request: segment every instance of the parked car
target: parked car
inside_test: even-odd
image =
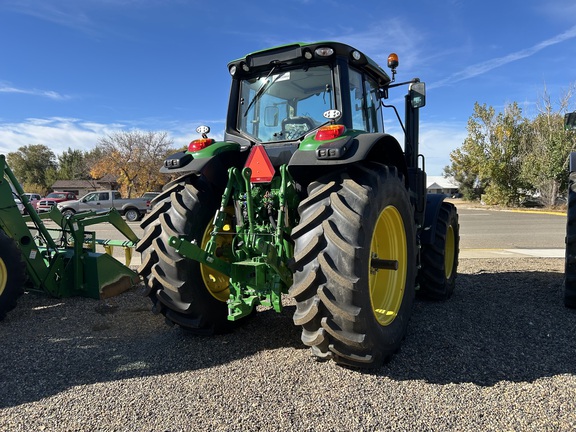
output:
[[[142,194],[143,195],[139,198],[145,199],[150,201],[150,205],[148,210],[151,211],[155,204],[154,199],[162,193],[160,192],[154,192],[150,191]]]
[[[77,195],[71,192],[65,192],[55,191],[53,192],[48,194],[45,198],[54,200],[57,202],[61,202],[71,200],[78,200]]]
[[[107,190],[90,192],[78,200],[72,200],[58,203],[58,207],[64,215],[70,215],[80,211],[97,210],[102,210],[114,208],[129,221],[133,222],[141,219],[148,211],[150,204],[150,200],[141,198],[123,199],[118,191]]]
[[[24,194],[27,198],[30,203],[31,203],[35,200],[39,200],[43,197],[40,196],[40,194],[34,193],[24,193]]]
[[[161,192],[145,192],[140,198],[151,200],[157,197]]]
[[[40,194],[34,193],[24,193],[28,201],[32,206],[35,210],[39,200],[42,198]],[[23,214],[27,214],[26,208]]]
[[[58,202],[56,199],[48,198],[44,198],[36,202],[36,209],[38,213],[50,211],[52,207],[58,204]]]
[[[21,215],[25,214],[25,209],[23,204],[19,198],[18,195],[13,192],[13,198],[17,206],[19,211]]]

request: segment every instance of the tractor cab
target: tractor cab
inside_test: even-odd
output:
[[[246,145],[255,144],[298,142],[328,123],[333,122],[344,125],[347,129],[368,132],[384,132],[381,100],[383,94],[380,90],[392,81],[390,77],[378,66],[358,50],[343,44],[330,42],[326,43],[289,45],[248,55],[244,58],[230,63],[229,70],[233,78],[226,133],[226,139]],[[342,113],[339,118],[330,120],[325,117],[327,111]]]

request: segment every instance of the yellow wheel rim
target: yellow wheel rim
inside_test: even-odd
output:
[[[388,206],[379,215],[371,241],[371,259],[398,261],[398,270],[376,269],[369,264],[369,285],[371,305],[375,317],[382,326],[386,326],[392,323],[397,316],[403,300],[407,271],[407,245],[406,234],[402,218],[398,210],[393,206]]]
[[[203,281],[210,294],[218,300],[224,302],[228,300],[230,295],[229,288],[229,277],[214,269],[204,264],[200,264],[200,268]],[[215,239],[217,248],[223,249],[230,248],[230,243],[232,240],[232,235],[224,234],[218,234]],[[211,238],[211,233],[215,227],[210,223],[206,228],[202,239],[201,246],[204,249]],[[223,228],[223,231],[232,233],[232,229],[229,221],[226,221]]]
[[[454,230],[452,225],[449,225],[446,236],[445,251],[444,263],[445,265],[445,274],[447,280],[452,276],[454,264],[454,260],[456,251]]]
[[[8,277],[7,269],[3,259],[0,258],[0,295],[2,295],[5,289],[7,283]]]

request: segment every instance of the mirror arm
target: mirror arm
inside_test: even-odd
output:
[[[395,83],[387,86],[386,88],[392,88],[404,85],[416,83],[420,82],[420,79],[418,78],[413,78],[412,80],[398,83]]]

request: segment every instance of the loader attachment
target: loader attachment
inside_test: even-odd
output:
[[[6,163],[4,154],[0,156],[0,229],[15,241],[22,255],[31,289],[44,292],[56,297],[82,296],[96,299],[110,297],[128,289],[138,283],[140,279],[136,272],[128,267],[133,248],[139,239],[116,210],[112,209],[99,212],[86,212],[64,217],[55,206],[50,212],[39,215],[29,202],[13,173]],[[87,231],[86,227],[100,223],[111,223],[126,237],[125,241],[95,239],[95,232]],[[121,246],[125,249],[126,266],[111,255],[113,246]],[[21,215],[14,199],[14,194],[20,198],[29,215]],[[47,218],[53,221],[57,227],[47,227],[44,222]],[[96,245],[102,245],[107,253],[96,252]]]

